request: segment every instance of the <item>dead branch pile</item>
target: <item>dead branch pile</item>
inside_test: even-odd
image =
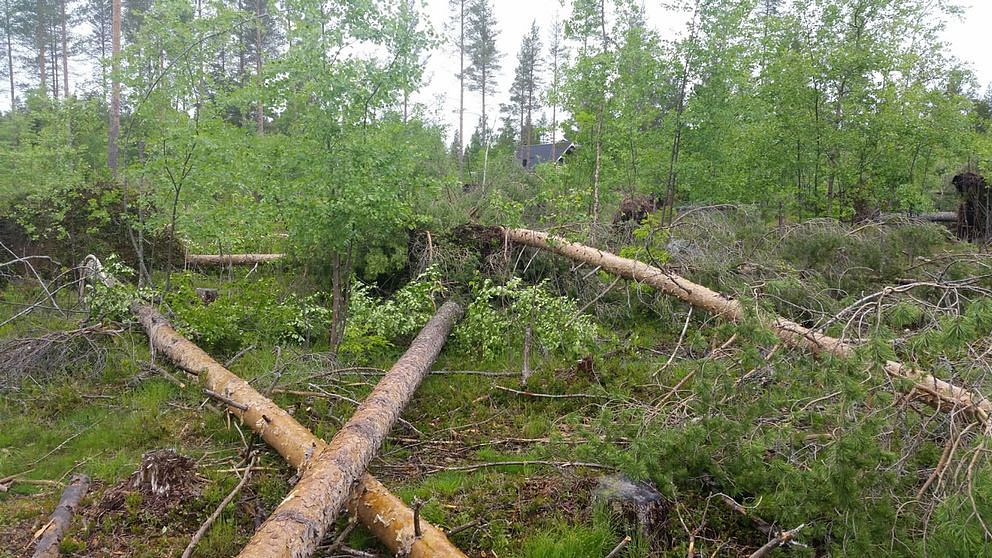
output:
[[[106,348],[95,340],[100,337],[119,334],[121,330],[113,330],[96,324],[69,331],[57,331],[34,337],[25,337],[0,340],[0,391],[15,389],[26,379],[30,378],[39,381],[51,378],[59,374],[71,371],[75,374],[85,373],[95,375],[102,371],[106,363]]]
[[[196,462],[191,458],[181,455],[172,449],[162,449],[145,453],[137,469],[129,478],[105,491],[99,506],[102,512],[124,510],[127,494],[141,494],[142,508],[158,515],[164,515],[201,495],[205,480],[197,472]]]

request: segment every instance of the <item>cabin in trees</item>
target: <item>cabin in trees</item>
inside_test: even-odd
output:
[[[518,148],[515,155],[516,159],[522,166],[525,169],[532,172],[535,167],[540,164],[550,162],[557,165],[563,163],[567,157],[575,150],[576,146],[573,142],[566,140],[553,143],[546,143],[522,146]]]

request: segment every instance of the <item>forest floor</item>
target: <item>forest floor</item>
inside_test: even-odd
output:
[[[679,235],[693,250],[672,250],[672,266],[695,280],[747,300],[766,300],[766,308],[813,326],[843,313],[827,330],[864,342],[865,351],[855,360],[820,359],[783,346],[758,323],[727,324],[632,283],[608,289],[614,278],[575,269],[549,255],[516,274],[534,282],[553,277],[550,289],[575,299],[598,324],[599,349],[579,358],[534,352],[534,375],[521,387],[521,347],[511,344],[492,359],[449,345],[424,381],[369,469],[404,502],[423,501],[423,518],[445,529],[467,526],[450,539],[472,557],[604,557],[629,533],[635,538],[621,556],[750,556],[769,539],[759,527],[762,518],[780,530],[806,525],[789,555],[974,555],[989,547],[980,518],[992,518],[992,478],[985,463],[984,439],[963,417],[942,415],[899,393],[876,365],[882,357],[898,356],[983,393],[992,393],[992,378],[987,378],[992,305],[979,289],[988,289],[989,260],[974,247],[948,239],[932,226],[906,225],[856,229],[814,225],[783,231],[729,229],[721,232],[704,223]],[[250,481],[196,548],[195,557],[236,555],[261,520],[283,499],[296,471],[204,396],[195,379],[152,357],[143,331],[131,323],[87,321],[88,311],[67,288],[55,298],[67,314],[41,309],[1,326],[0,480],[0,557],[30,556],[33,535],[46,521],[71,473],[84,471],[95,481],[61,550],[66,556],[178,556],[202,522],[238,482],[249,447],[261,451]],[[213,355],[280,405],[318,436],[328,440],[355,409],[350,400],[360,401],[406,346],[401,340],[354,359],[330,360],[318,345],[252,340]],[[169,448],[192,460],[181,493],[166,502],[128,486],[146,452]],[[617,473],[650,483],[661,493],[654,517],[634,519],[596,497],[604,477]],[[231,283],[224,273],[186,274],[182,280],[198,287],[217,287],[222,298],[251,290],[294,289],[292,271],[262,269]],[[36,282],[22,277],[4,285],[0,323],[40,298]],[[917,280],[933,285],[848,308],[872,292]],[[358,527],[347,537],[347,546],[385,556],[373,537]],[[744,505],[744,513],[725,504],[727,496]],[[329,539],[347,526],[343,517]],[[185,385],[162,376],[159,366]]]

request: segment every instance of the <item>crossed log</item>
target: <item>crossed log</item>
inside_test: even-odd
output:
[[[416,558],[467,558],[447,538],[443,531],[420,519],[418,537],[413,511],[364,470],[435,359],[454,323],[461,315],[461,308],[452,301],[444,304],[417,337],[406,352],[329,444],[318,438],[284,410],[176,331],[165,316],[152,306],[136,299],[129,306],[145,330],[153,347],[179,367],[199,377],[205,389],[223,396],[231,413],[239,418],[301,473],[301,480],[255,535],[240,556],[285,556],[302,557],[311,556],[344,505],[392,552]],[[87,277],[109,286],[116,284],[116,279],[105,272],[97,258],[89,255],[82,266]],[[285,510],[292,503],[318,503],[299,513]],[[326,494],[333,488],[326,480],[328,473],[339,469],[344,473],[335,477],[334,495]]]

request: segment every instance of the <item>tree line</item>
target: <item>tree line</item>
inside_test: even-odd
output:
[[[607,222],[622,199],[643,197],[670,219],[676,205],[745,202],[790,219],[826,216],[846,219],[882,210],[919,211],[933,205],[948,178],[963,167],[984,168],[992,154],[989,122],[992,99],[941,41],[942,24],[958,12],[950,4],[920,0],[682,0],[666,5],[672,18],[686,23],[674,32],[653,28],[639,2],[628,0],[571,0],[561,21],[533,21],[512,61],[497,48],[500,29],[492,0],[451,0],[448,25],[435,31],[415,1],[327,3],[319,0],[4,0],[5,74],[12,108],[0,117],[0,205],[31,235],[85,241],[85,232],[112,225],[121,232],[146,282],[153,280],[144,260],[166,254],[169,269],[177,262],[154,241],[183,242],[222,253],[254,248],[272,235],[288,235],[290,249],[306,256],[333,285],[334,309],[344,317],[352,275],[372,276],[405,265],[410,232],[465,220],[467,215],[509,224]],[[411,94],[424,88],[423,64],[439,48],[458,58],[459,124],[451,133],[422,105],[410,105]],[[566,165],[525,173],[514,160],[515,150],[564,138],[579,146]],[[468,138],[464,105],[469,94],[482,100],[481,118]],[[495,107],[503,64],[513,64],[508,102]],[[66,226],[67,215],[86,221],[84,228]],[[481,193],[463,187],[481,183]]]

